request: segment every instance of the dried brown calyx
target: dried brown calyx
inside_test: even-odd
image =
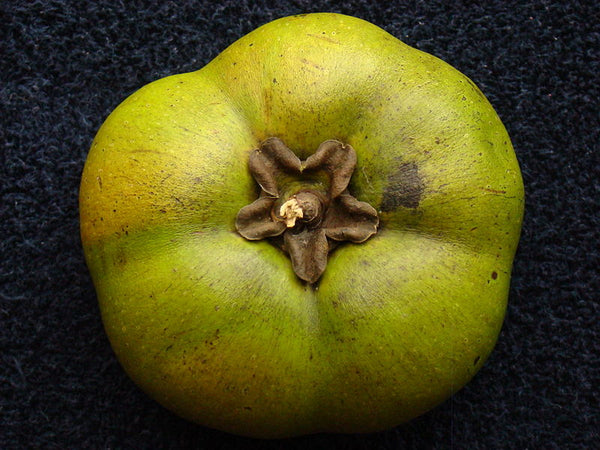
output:
[[[310,283],[316,283],[326,268],[328,254],[339,241],[362,243],[377,232],[379,221],[376,210],[367,203],[359,201],[350,194],[347,188],[356,165],[357,159],[354,149],[349,145],[333,140],[324,141],[314,154],[302,162],[279,138],[269,138],[249,155],[249,169],[261,188],[260,198],[239,210],[235,224],[239,234],[249,240],[258,240],[283,236],[283,239],[273,240],[290,256],[293,268],[298,277]]]

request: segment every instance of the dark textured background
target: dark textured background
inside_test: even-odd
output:
[[[598,448],[600,394],[592,385],[600,380],[598,283],[599,251],[599,137],[600,8],[592,2],[491,1],[475,7],[469,2],[425,1],[391,2],[302,0],[197,2],[189,1],[6,1],[0,3],[1,126],[0,283],[0,448],[211,448],[369,449],[384,448],[502,448],[533,449]],[[441,57],[475,81],[492,102],[510,133],[521,165],[527,194],[523,234],[515,264],[507,318],[496,349],[476,378],[446,403],[417,420],[387,432],[364,436],[317,436],[269,442],[247,440],[186,423],[153,402],[132,384],[118,365],[103,331],[93,288],[84,263],[78,235],[77,195],[80,174],[91,140],[108,113],[133,91],[156,78],[200,68],[238,37],[273,19],[294,13],[335,10],[371,21],[413,46]]]

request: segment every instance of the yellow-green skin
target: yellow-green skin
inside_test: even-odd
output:
[[[186,418],[211,427],[249,436],[279,437],[318,432],[367,432],[386,429],[423,413],[443,401],[470,380],[492,350],[504,318],[512,262],[519,237],[523,211],[523,186],[518,164],[506,130],[485,97],[470,80],[439,59],[408,46],[376,26],[356,18],[333,14],[313,14],[277,19],[237,41],[200,71],[160,79],[134,93],[110,115],[95,137],[83,174],[80,197],[82,241],[97,292],[105,327],[119,360],[133,380],[161,404]],[[328,266],[316,289],[298,280],[286,255],[268,241],[248,242],[234,231],[236,212],[257,198],[258,189],[248,170],[248,154],[271,135],[279,137],[303,160],[328,138],[351,144],[359,157],[349,192],[380,211],[380,232],[364,244],[344,244],[330,255]]]

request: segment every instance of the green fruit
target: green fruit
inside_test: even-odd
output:
[[[201,70],[155,81],[127,98],[108,118],[95,137],[83,174],[80,194],[81,232],[86,259],[96,288],[105,327],[117,357],[131,378],[158,402],[189,420],[233,433],[262,437],[279,437],[318,432],[369,432],[388,428],[426,412],[466,384],[480,368],[495,344],[505,313],[511,267],[519,237],[523,211],[523,187],[518,164],[506,130],[483,94],[471,81],[441,60],[407,46],[381,29],[360,19],[334,14],[312,14],[284,18],[265,25],[237,41]]]

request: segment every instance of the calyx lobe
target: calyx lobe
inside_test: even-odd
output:
[[[334,241],[364,242],[377,232],[379,221],[376,210],[367,203],[359,201],[348,192],[348,186],[357,162],[356,152],[350,145],[334,140],[324,141],[314,154],[302,162],[279,138],[269,138],[257,149],[251,152],[249,159],[249,169],[261,189],[259,198],[239,211],[235,223],[238,233],[250,241],[284,236],[276,242],[289,254],[296,276],[309,283],[315,283],[325,271],[328,253],[335,247]],[[327,177],[328,187],[313,183],[314,175],[323,172]],[[291,186],[295,186],[293,192],[289,192]]]

